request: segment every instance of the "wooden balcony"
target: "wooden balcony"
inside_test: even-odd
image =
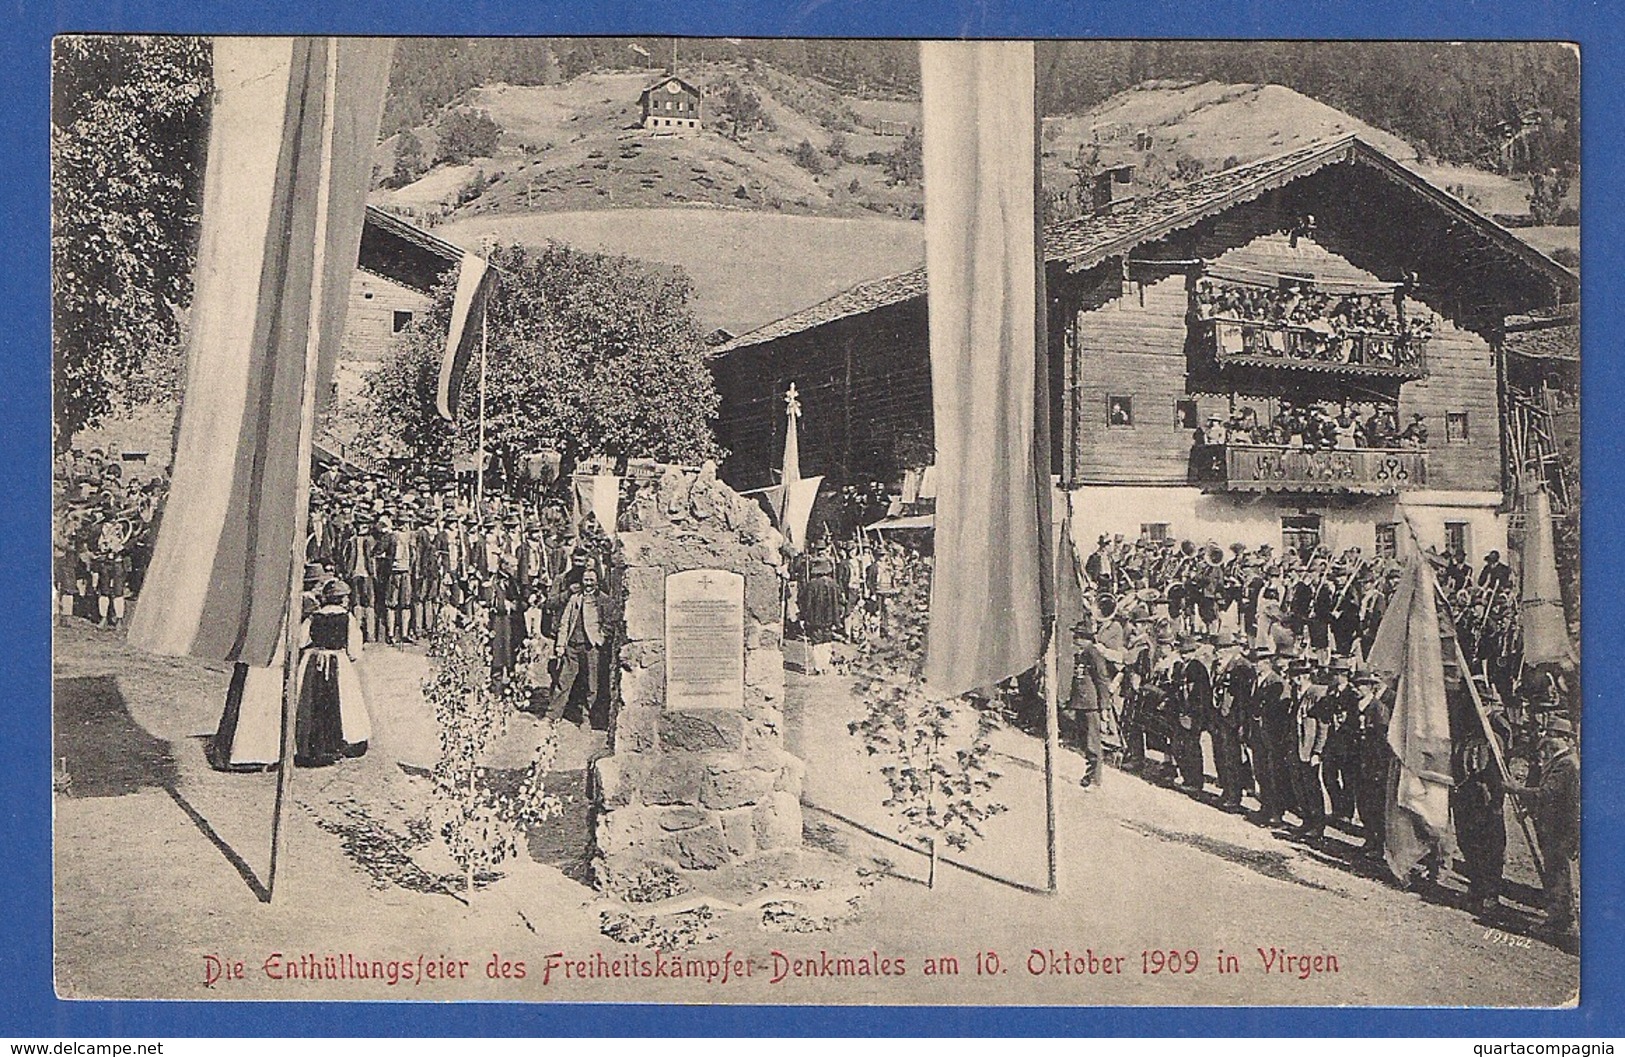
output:
[[[1380,495],[1427,487],[1427,451],[1414,449],[1306,449],[1272,445],[1230,444],[1197,447],[1193,454],[1193,478],[1214,491]]]
[[[1296,325],[1264,323],[1217,317],[1201,320],[1206,329],[1205,339],[1220,367],[1236,366],[1411,380],[1426,377],[1426,340],[1406,335],[1371,332],[1349,332],[1338,337],[1320,329]]]

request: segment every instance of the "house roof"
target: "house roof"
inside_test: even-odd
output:
[[[640,100],[674,80],[689,92],[697,96],[701,94],[697,87],[679,76],[673,75],[668,75],[663,77],[646,87],[640,95]]]
[[[1577,305],[1569,305],[1550,312],[1509,316],[1506,320],[1502,348],[1508,353],[1535,359],[1580,361],[1580,319]]]
[[[459,263],[465,253],[464,249],[375,206],[369,204],[366,208],[365,223],[376,226],[395,237],[404,239],[423,249],[436,255],[450,263]]]
[[[447,269],[460,263],[465,253],[463,249],[375,206],[367,205],[358,257],[358,268],[424,293],[430,292]]]
[[[1184,184],[1147,194],[1111,210],[1050,225],[1044,232],[1045,260],[1080,272],[1144,243],[1154,241],[1330,165],[1343,162],[1367,163],[1473,228],[1491,242],[1567,291],[1578,292],[1578,277],[1508,231],[1351,133],[1243,165]],[[713,349],[712,355],[722,355],[926,295],[924,268],[866,282]]]

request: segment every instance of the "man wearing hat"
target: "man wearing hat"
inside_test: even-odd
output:
[[[1301,818],[1297,833],[1306,840],[1318,840],[1323,836],[1326,821],[1325,796],[1321,778],[1321,771],[1326,741],[1330,728],[1330,708],[1327,698],[1327,673],[1304,658],[1292,664],[1297,694],[1295,713],[1296,741],[1290,776],[1293,787],[1296,813]]]
[[[433,628],[443,596],[444,558],[446,547],[446,536],[442,510],[438,506],[431,509],[413,535],[413,585],[412,616],[414,627],[426,636]]]
[[[1202,732],[1207,726],[1214,704],[1211,647],[1204,641],[1209,637],[1204,634],[1188,636],[1182,644],[1185,659],[1180,671],[1173,750],[1181,787],[1197,794],[1205,788],[1206,779],[1201,740]]]
[[[1357,789],[1357,807],[1364,836],[1363,852],[1380,856],[1384,847],[1387,787],[1391,768],[1396,759],[1386,737],[1392,712],[1391,692],[1373,672],[1358,673],[1354,680],[1359,696],[1356,713],[1359,777]]]
[[[1251,710],[1256,671],[1233,635],[1222,631],[1217,643],[1219,673],[1215,688],[1216,701],[1211,724],[1214,758],[1219,783],[1223,791],[1221,806],[1229,810],[1239,809],[1248,784],[1243,754],[1244,722]]]
[[[1542,863],[1541,876],[1547,911],[1547,927],[1567,942],[1575,937],[1578,924],[1578,859],[1580,835],[1579,764],[1573,724],[1566,717],[1558,716],[1549,719],[1537,750],[1538,781],[1531,786],[1513,785],[1512,792],[1531,801],[1537,841],[1540,847]]]
[[[412,643],[416,641],[418,626],[416,618],[416,588],[419,576],[418,562],[420,557],[417,544],[418,528],[421,519],[415,502],[403,501],[400,507],[400,522],[395,531],[395,551],[394,566],[390,584],[391,591],[390,605],[396,641],[403,643]]]
[[[364,642],[373,642],[379,637],[375,617],[373,589],[372,524],[370,512],[363,506],[356,509],[349,516],[349,523],[342,526],[336,545],[336,570],[351,586],[349,603]]]
[[[393,520],[388,513],[378,514],[373,524],[370,553],[372,565],[372,589],[377,639],[387,643],[395,642],[394,631],[391,625],[391,595],[395,558],[396,535]]]
[[[1470,725],[1452,748],[1452,769],[1454,782],[1450,795],[1450,808],[1474,911],[1481,915],[1490,915],[1499,907],[1505,866],[1506,838],[1504,812],[1505,784],[1494,750],[1480,723]],[[1503,710],[1497,707],[1490,715],[1491,725],[1503,751],[1511,732]]]
[[[1105,657],[1095,643],[1094,623],[1092,618],[1086,617],[1073,626],[1074,658],[1070,695],[1061,713],[1068,734],[1078,742],[1085,756],[1086,768],[1081,784],[1085,789],[1098,788],[1102,778],[1101,713],[1109,694],[1110,675]]]
[[[1102,533],[1097,540],[1097,548],[1085,561],[1085,572],[1093,582],[1098,591],[1115,592],[1117,590],[1116,563],[1109,549],[1110,538]]]
[[[1322,778],[1331,803],[1333,815],[1341,821],[1352,822],[1356,810],[1359,775],[1358,711],[1361,697],[1352,682],[1351,663],[1345,658],[1334,658],[1330,668],[1332,682],[1326,698],[1329,715],[1329,728],[1326,738]]]

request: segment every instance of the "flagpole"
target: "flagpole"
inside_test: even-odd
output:
[[[322,42],[325,77],[323,100],[323,139],[318,184],[310,301],[302,384],[302,398],[295,470],[294,521],[290,553],[289,589],[284,624],[284,685],[277,785],[274,802],[270,860],[266,884],[266,902],[273,898],[282,842],[282,824],[291,782],[296,736],[296,715],[302,622],[302,602],[316,390],[321,334],[328,213],[331,192],[337,65],[333,51],[336,40],[327,37]]]
[[[1062,677],[1061,651],[1059,645],[1061,629],[1052,627],[1045,683],[1044,778],[1047,868],[1047,889],[1050,894],[1059,894],[1058,853],[1058,815],[1056,770],[1059,753],[1058,724],[1058,706],[1059,685]]]
[[[486,313],[482,310],[481,315],[481,343],[478,391],[478,451],[476,493],[476,507],[483,519],[484,476],[487,457],[486,448],[486,392],[488,333]]]
[[[1044,746],[1047,876],[1049,893],[1059,894],[1057,779],[1056,768],[1059,755],[1059,697],[1064,679],[1070,693],[1070,673],[1062,668],[1072,629],[1059,627],[1058,580],[1062,572],[1053,561],[1056,551],[1051,520],[1054,504],[1048,460],[1035,468],[1038,497],[1038,518],[1042,563],[1050,568],[1052,590],[1047,604],[1049,655],[1053,658],[1045,691],[1045,739]],[[1034,440],[1045,441],[1049,413],[1047,297],[1042,209],[1043,193],[1042,168],[1042,95],[1047,85],[1038,78],[1036,45],[1034,46],[1033,133],[1033,199],[1035,283],[1035,407]],[[1098,773],[1085,777],[1097,783],[1104,777]],[[1069,529],[1064,546],[1071,547]],[[1070,555],[1065,573],[1071,575]],[[1047,453],[1049,444],[1043,443],[1040,449]]]

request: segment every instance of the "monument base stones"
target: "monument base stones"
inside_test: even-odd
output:
[[[758,505],[720,484],[710,463],[697,472],[668,468],[655,487],[643,489],[630,503],[631,530],[620,533],[625,623],[616,698],[611,711],[610,754],[593,762],[594,869],[600,887],[635,901],[664,898],[676,888],[740,893],[749,878],[793,868],[802,840],[802,762],[785,750],[780,537]]]

